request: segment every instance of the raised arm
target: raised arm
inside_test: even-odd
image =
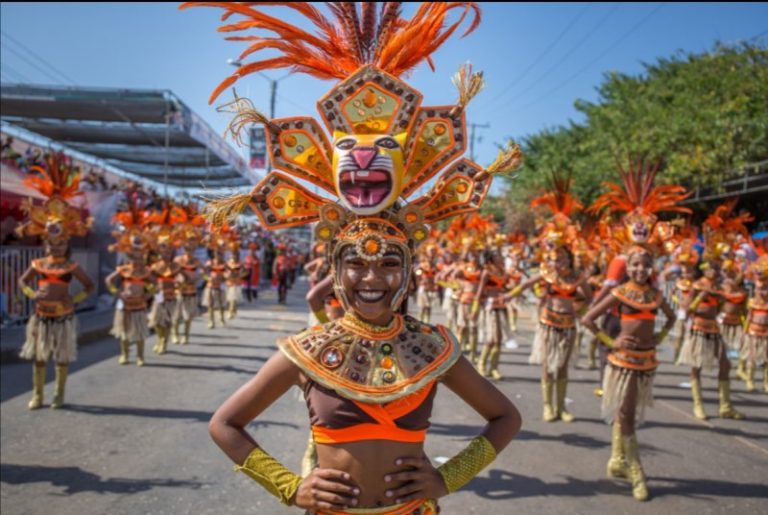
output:
[[[324,299],[332,293],[333,293],[333,275],[328,275],[320,281],[307,293],[306,298],[312,312],[321,323],[327,323],[329,320],[325,310]]]

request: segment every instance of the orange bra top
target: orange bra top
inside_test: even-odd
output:
[[[576,289],[576,285],[568,285],[564,287],[554,284],[548,284],[549,294],[551,296],[567,299],[572,299],[575,297]]]
[[[436,392],[436,385],[434,381],[418,391],[386,404],[365,403],[344,398],[334,391],[311,380],[304,386],[304,393],[309,413],[311,428],[316,443],[331,444],[371,440],[387,440],[414,443],[424,442]]]
[[[495,288],[502,288],[506,285],[505,276],[489,274],[488,276],[488,286]]]
[[[41,272],[41,276],[38,280],[38,284],[52,283],[57,284],[69,284],[72,279],[72,273],[66,273],[60,274],[47,271],[45,272]]]
[[[655,321],[657,314],[657,309],[636,309],[622,303],[619,307],[620,318],[622,321],[627,320],[648,320]]]
[[[729,302],[733,304],[737,304],[737,305],[745,303],[747,297],[745,293],[741,292],[736,293],[723,293],[724,298]]]
[[[481,275],[481,271],[477,270],[473,271],[471,271],[465,267],[462,271],[464,280],[466,280],[470,282],[475,282],[479,281]]]

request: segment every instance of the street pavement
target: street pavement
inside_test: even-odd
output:
[[[31,385],[31,367],[28,363],[3,365],[1,372],[0,502],[3,514],[275,514],[299,512],[282,506],[248,477],[233,472],[232,464],[209,438],[206,424],[217,407],[254,374],[275,349],[276,338],[297,332],[306,325],[305,282],[300,282],[289,294],[287,307],[276,304],[274,293],[264,291],[257,302],[241,307],[238,317],[217,330],[207,330],[204,316],[194,322],[189,346],[172,345],[164,357],[152,354],[153,339],[147,343],[146,367],[131,365],[117,365],[118,343],[110,337],[82,348],[67,383],[66,408],[56,411],[47,408],[53,392],[51,365],[43,410],[27,411]],[[647,412],[647,423],[637,432],[652,499],[644,504],[633,501],[629,484],[603,477],[610,450],[610,429],[599,416],[599,400],[592,395],[598,371],[572,368],[568,396],[575,423],[542,422],[539,368],[527,364],[533,325],[529,316],[521,319],[517,348],[504,350],[501,369],[506,378],[496,384],[514,401],[523,416],[523,429],[498,459],[462,490],[440,501],[443,514],[561,514],[671,514],[768,513],[768,393],[746,393],[741,382],[733,381],[734,405],[749,417],[742,421],[712,419],[702,422],[692,418],[687,369],[662,364],[655,385],[656,406]],[[298,470],[308,433],[306,409],[297,389],[293,389],[248,426],[257,441],[292,470]],[[446,388],[440,389],[436,401],[425,450],[434,461],[456,454],[481,430],[484,421]],[[713,417],[717,414],[717,383],[714,374],[704,374],[705,411]],[[665,345],[660,358],[669,363],[671,351]]]

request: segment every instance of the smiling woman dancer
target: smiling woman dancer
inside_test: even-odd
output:
[[[33,360],[33,396],[28,405],[30,411],[42,407],[47,359],[51,356],[55,362],[55,384],[54,397],[50,407],[54,409],[62,408],[69,363],[77,358],[77,326],[74,310],[75,304],[84,301],[95,289],[94,283],[77,263],[70,258],[70,237],[86,235],[92,219],[83,220],[79,210],[69,205],[67,201],[78,195],[79,174],[65,159],[63,154],[51,154],[46,156],[44,166],[31,166],[25,184],[38,190],[49,198],[42,206],[26,203],[22,206],[28,214],[29,220],[17,228],[17,234],[28,236],[40,236],[44,243],[45,257],[34,260],[19,279],[19,286],[24,294],[35,301],[35,311],[28,321],[25,341],[20,354],[21,358]],[[81,292],[71,297],[69,291],[69,285],[74,277],[85,287]],[[33,289],[30,285],[37,278],[37,289]]]
[[[520,429],[521,420],[515,406],[464,359],[454,337],[443,327],[424,324],[399,312],[409,285],[415,247],[430,235],[426,224],[478,208],[489,188],[492,174],[513,169],[520,165],[519,147],[510,147],[485,171],[466,158],[445,168],[464,151],[464,106],[481,85],[481,77],[465,67],[457,77],[461,97],[457,106],[421,107],[421,94],[396,77],[428,57],[476,5],[472,3],[424,3],[413,20],[401,19],[399,3],[385,3],[380,23],[374,23],[376,4],[364,2],[359,20],[356,3],[330,4],[342,26],[335,27],[308,4],[284,4],[310,17],[332,40],[310,35],[242,4],[222,4],[228,14],[239,13],[284,37],[291,36],[291,43],[277,45],[285,57],[243,66],[239,75],[270,66],[288,66],[323,77],[345,79],[318,103],[323,120],[334,134],[331,147],[318,123],[308,117],[268,120],[239,98],[234,105],[240,109],[232,129],[236,132],[250,120],[265,121],[271,164],[283,172],[309,180],[340,199],[338,203],[313,194],[284,173],[271,172],[251,193],[212,203],[210,213],[213,222],[235,215],[248,204],[268,229],[319,221],[315,236],[328,243],[335,291],[347,311],[342,318],[278,341],[279,349],[255,376],[219,408],[209,424],[212,437],[238,467],[285,503],[320,513],[436,514],[436,499],[460,488],[495,458]],[[304,390],[317,450],[319,465],[303,478],[289,471],[255,442],[244,427],[295,384]],[[436,470],[425,456],[424,441],[438,381],[445,384],[489,422],[462,452]],[[445,170],[431,191],[409,203],[402,203],[432,176]],[[465,9],[460,21],[444,26],[444,18],[456,6]],[[356,47],[337,47],[339,33]],[[276,40],[256,38],[255,49]],[[213,96],[237,79],[226,79]]]

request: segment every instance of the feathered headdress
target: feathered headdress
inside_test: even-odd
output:
[[[152,240],[151,235],[147,230],[147,226],[150,220],[151,213],[145,209],[146,200],[138,191],[126,193],[126,209],[115,214],[112,219],[115,229],[111,234],[117,239],[116,243],[108,247],[110,252],[118,251],[125,254],[138,253],[142,254],[146,253]]]
[[[656,245],[671,237],[673,233],[665,223],[657,222],[657,214],[663,212],[691,213],[691,209],[676,205],[690,196],[683,186],[675,185],[654,186],[655,176],[660,168],[660,162],[649,166],[641,160],[625,169],[620,167],[619,172],[623,185],[609,182],[602,183],[611,190],[599,196],[588,210],[595,213],[604,209],[613,213],[623,213],[623,226],[613,231],[615,244],[625,248],[635,243],[643,246]]]
[[[754,221],[754,217],[748,213],[744,212],[737,215],[734,211],[739,199],[735,198],[730,200],[719,206],[707,218],[702,225],[705,244],[704,259],[708,260],[728,262],[728,266],[733,264],[735,249],[739,243],[749,241],[749,232],[744,224]]]
[[[71,206],[68,201],[82,194],[79,190],[80,174],[79,170],[73,167],[70,159],[61,153],[49,153],[44,156],[43,166],[33,165],[29,167],[29,176],[24,179],[24,184],[37,190],[49,199],[41,205],[34,205],[31,199],[25,200],[21,207],[30,218],[15,230],[20,236],[39,236],[48,241],[63,241],[75,236],[85,236],[93,222],[92,218],[83,219],[81,211]]]
[[[183,238],[182,223],[185,219],[185,214],[182,208],[172,204],[168,204],[161,209],[152,213],[148,216],[149,238],[150,244],[155,251],[159,251],[163,247],[173,249],[179,247]]]
[[[563,246],[567,246],[572,250],[578,239],[578,228],[570,218],[575,210],[584,208],[580,202],[570,194],[571,178],[571,172],[564,174],[552,172],[548,181],[548,191],[542,195],[532,200],[530,204],[533,209],[541,206],[546,207],[551,213],[550,219],[543,224],[538,237],[539,242],[543,247],[544,257],[553,256],[552,252]]]
[[[268,4],[296,10],[310,21],[318,31],[315,35],[257,10],[251,4],[209,3],[186,3],[182,7],[205,5],[223,8],[225,21],[236,14],[246,19],[222,27],[225,32],[254,28],[271,31],[279,37],[238,36],[233,39],[253,41],[242,57],[268,48],[280,51],[280,57],[248,63],[213,92],[212,99],[243,75],[264,69],[285,68],[327,79],[343,79],[316,103],[322,120],[331,136],[330,140],[320,123],[310,117],[291,117],[271,120],[255,110],[248,100],[237,98],[226,107],[237,116],[230,128],[235,137],[250,122],[264,123],[270,161],[275,169],[248,194],[212,200],[208,207],[208,218],[215,224],[231,221],[249,206],[269,230],[316,222],[317,239],[335,244],[347,226],[369,216],[379,220],[366,225],[366,231],[383,230],[382,237],[405,241],[411,249],[429,235],[426,224],[478,209],[487,194],[493,174],[511,171],[520,166],[522,159],[519,146],[510,143],[491,166],[484,169],[468,159],[460,159],[467,142],[464,106],[482,88],[482,75],[465,65],[453,80],[460,91],[455,106],[422,106],[422,94],[397,77],[426,59],[457,29],[471,10],[475,18],[465,33],[473,31],[479,20],[479,9],[474,2],[422,3],[411,20],[400,17],[401,2],[385,2],[377,18],[376,3],[330,2],[333,23],[308,3],[273,2]],[[340,200],[340,204],[311,192],[291,177],[309,181]],[[411,201],[406,200],[438,173],[442,173],[428,193]],[[456,22],[446,25],[447,14],[461,8],[461,16]]]

